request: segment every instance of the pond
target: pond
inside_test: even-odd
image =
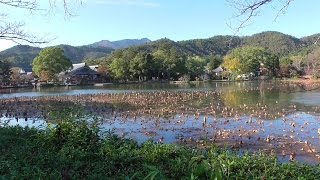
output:
[[[149,139],[161,143],[175,143],[204,148],[213,144],[218,146],[236,149],[240,151],[263,151],[277,154],[280,161],[288,161],[292,159],[313,164],[319,163],[320,149],[318,130],[320,126],[320,90],[316,88],[310,92],[297,85],[271,81],[248,81],[244,82],[222,82],[179,84],[141,84],[109,85],[105,87],[60,87],[33,89],[20,89],[2,90],[0,97],[1,122],[11,125],[31,126],[43,128],[48,121],[50,111],[60,111],[66,107],[75,107],[89,114],[99,117],[102,121],[101,127],[106,130],[111,130],[123,137],[136,139],[140,143]]]

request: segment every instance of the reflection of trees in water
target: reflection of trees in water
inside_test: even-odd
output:
[[[290,104],[292,97],[290,94],[281,92],[281,88],[280,84],[266,81],[261,81],[255,88],[254,86],[247,88],[243,88],[239,90],[227,91],[223,91],[222,96],[223,101],[225,106],[228,106],[234,108],[238,108],[243,105],[254,106],[264,106],[268,107],[268,111],[271,111],[275,113],[282,110],[287,108]]]
[[[297,94],[284,92],[283,89],[291,88],[284,84],[265,81],[257,82],[238,82],[198,84],[196,86],[205,88],[204,90],[198,91],[188,89],[183,91],[168,91],[146,92],[139,92],[112,94],[100,94],[69,96],[59,96],[32,98],[18,98],[18,102],[11,101],[13,111],[20,108],[22,113],[26,109],[35,114],[39,114],[35,111],[43,112],[44,115],[51,109],[59,110],[57,109],[72,106],[83,106],[85,111],[91,114],[111,118],[115,112],[129,117],[148,116],[152,119],[167,116],[173,116],[179,114],[194,114],[198,116],[198,112],[202,115],[220,115],[224,113],[231,117],[238,113],[239,115],[244,114],[252,114],[252,112],[273,115],[283,112],[289,112],[295,109],[292,105],[296,104],[299,110],[309,110],[301,104],[293,103],[292,100]],[[7,103],[4,107],[9,107]],[[29,102],[22,102],[27,100]]]
[[[277,82],[273,83],[268,81],[261,81],[256,88],[246,88],[238,90],[226,91],[222,91],[221,97],[224,103],[224,106],[229,106],[229,107],[238,109],[242,106],[245,105],[253,107],[263,106],[267,108],[260,108],[260,110],[269,111],[267,112],[277,114],[280,112],[291,112],[296,110],[304,112],[310,112],[316,113],[320,111],[320,108],[311,104],[309,105],[302,103],[297,102],[293,102],[293,99],[304,95],[309,92],[304,90],[302,87],[296,84],[284,83]],[[297,94],[297,92],[302,92],[302,94]],[[315,88],[318,85],[314,85]]]
[[[305,80],[307,81],[295,82],[289,82],[281,83],[279,87],[280,87],[279,91],[286,93],[302,92],[316,90],[320,88],[320,84],[319,82],[315,82],[309,81]]]
[[[249,91],[242,90],[238,91],[233,91],[225,92],[222,94],[222,98],[225,106],[227,106],[235,108],[239,108],[239,105],[241,105],[245,104],[250,105],[257,104],[259,99],[259,92],[255,91]]]

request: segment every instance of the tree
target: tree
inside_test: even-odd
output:
[[[186,61],[186,66],[188,75],[189,75],[191,80],[198,78],[205,73],[205,66],[207,63],[205,58],[202,58],[198,56],[194,56],[196,57],[188,57]]]
[[[259,60],[260,64],[260,72],[264,67],[267,71],[267,74],[263,74],[266,75],[276,76],[280,68],[280,66],[279,57],[275,55],[264,50],[263,50],[260,55],[259,55],[261,59]]]
[[[81,0],[74,0],[70,1],[66,0],[48,0],[50,6],[46,8],[40,7],[40,0],[0,0],[0,7],[2,10],[4,9],[10,12],[14,12],[19,9],[21,10],[30,11],[31,13],[40,12],[45,13],[52,12],[59,7],[63,7],[66,17],[70,17],[74,14],[70,8],[70,2],[76,2],[82,4]],[[23,42],[32,43],[46,43],[48,40],[41,39],[29,33],[24,30],[24,22],[15,21],[9,20],[9,12],[0,12],[0,39],[8,40],[13,41],[19,43]]]
[[[306,57],[303,55],[292,55],[294,56],[290,56],[291,62],[292,62],[292,66],[295,67],[296,70],[301,71],[303,70],[303,65],[304,67],[303,62],[304,62]]]
[[[103,63],[99,64],[97,71],[100,75],[101,80],[104,82],[110,82],[110,70],[108,66],[109,65],[107,65]]]
[[[154,60],[153,73],[154,71],[158,79],[163,78],[165,71],[164,62],[166,58],[166,55],[164,51],[159,49],[153,53]]]
[[[279,59],[274,55],[266,51],[265,49],[257,47],[253,47],[247,46],[248,47],[243,47],[234,49],[231,53],[226,56],[225,55],[223,66],[233,73],[235,75],[254,73],[260,71],[260,68],[266,68],[267,70],[272,72],[272,75],[275,75],[275,73],[279,67]]]
[[[306,63],[305,61],[306,67],[305,72],[308,74],[315,76],[318,76],[319,71],[318,73],[320,62],[320,47],[317,47],[313,49],[306,57]]]
[[[11,68],[11,64],[7,61],[0,61],[0,78],[2,83],[4,83],[9,82],[11,74],[12,74],[12,72],[10,68]]]
[[[154,71],[154,67],[155,69],[157,65],[156,64],[154,60],[154,58],[152,54],[151,53],[147,53],[145,56],[146,63],[147,73],[146,71],[147,79],[148,80],[149,80],[153,78],[154,77],[156,77],[156,73],[155,72],[157,71]]]
[[[34,59],[32,65],[32,69],[38,77],[39,77],[43,80],[52,80],[56,78],[56,74],[67,70],[71,68],[72,68],[72,62],[64,55],[64,51],[60,48],[56,47],[50,47],[44,49],[40,51],[39,55]]]
[[[223,58],[221,56],[217,55],[214,55],[207,57],[207,66],[206,64],[205,68],[207,72],[207,73],[212,74],[213,70],[214,70],[219,67],[222,63],[223,62]]]
[[[177,47],[171,47],[169,51],[168,58],[167,57],[164,63],[165,63],[167,69],[168,77],[167,75],[168,80],[170,80],[172,75],[173,80],[174,79],[176,79],[186,73],[187,70],[185,64],[186,60],[186,56],[177,49]]]
[[[139,79],[137,80],[141,81],[143,76],[146,76],[148,71],[146,55],[148,55],[145,53],[138,53],[135,57],[135,58],[130,61],[129,66],[130,69],[129,70],[131,74],[131,76],[135,79]]]
[[[129,72],[129,62],[124,59],[125,58],[120,57],[113,59],[113,60],[109,67],[112,74],[116,79],[127,80],[128,80]]]
[[[19,82],[23,79],[22,78],[20,74],[20,70],[22,70],[18,67],[13,67],[10,69],[12,73],[11,72],[10,79],[12,82]]]

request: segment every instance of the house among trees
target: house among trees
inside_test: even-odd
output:
[[[73,64],[73,68],[62,74],[61,74],[59,79],[63,81],[65,83],[63,84],[71,85],[69,84],[77,85],[82,84],[80,85],[88,84],[92,84],[98,82],[100,79],[100,74],[96,71],[98,67],[97,65],[95,66],[89,66],[85,64],[87,63],[80,63],[76,64]]]
[[[211,75],[212,75],[212,79],[219,80],[223,79],[223,74],[225,71],[225,69],[224,69],[220,66],[212,70]]]
[[[218,67],[217,68],[213,70],[214,75],[217,76],[221,76],[224,71],[224,69],[220,66]]]

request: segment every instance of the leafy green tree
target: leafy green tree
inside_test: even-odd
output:
[[[269,71],[271,71],[274,75],[276,71],[279,67],[279,59],[274,55],[266,51],[264,48],[254,47],[246,46],[248,47],[243,47],[235,49],[229,54],[225,56],[223,66],[233,73],[235,75],[252,73],[256,73],[260,71],[260,68],[265,68]]]
[[[114,59],[113,60],[109,67],[112,74],[114,78],[122,80],[128,80],[129,74],[129,62],[123,58],[121,57]]]
[[[207,57],[207,66],[206,64],[205,68],[207,72],[207,73],[211,74],[213,70],[214,70],[219,67],[222,63],[223,62],[223,58],[221,56],[217,55],[214,55]]]
[[[143,76],[146,76],[148,71],[146,55],[148,54],[144,53],[138,53],[135,57],[135,58],[130,61],[129,66],[129,70],[131,74],[131,76],[135,79],[139,79],[137,80],[141,81]]]
[[[280,64],[278,56],[275,55],[266,51],[262,51],[260,55],[261,59],[259,60],[260,64],[260,69],[263,68],[265,68],[268,72],[269,75],[276,76],[279,70],[280,66]]]
[[[193,57],[188,57],[186,61],[186,66],[188,74],[189,75],[191,80],[193,80],[199,77],[205,73],[205,67],[207,63],[205,58],[199,57],[200,56],[195,56]]]
[[[145,53],[146,66],[147,70],[146,75],[148,80],[152,79],[152,77],[156,77],[155,71],[156,72],[155,70],[154,70],[157,66],[154,60],[154,58],[152,54],[151,53],[147,53],[146,55]]]
[[[280,60],[280,70],[278,75],[281,77],[284,77],[289,78],[290,76],[290,72],[293,67],[292,65],[292,61],[287,55],[286,57],[282,57]]]
[[[153,72],[157,73],[156,74],[156,77],[159,79],[164,78],[165,68],[164,64],[166,57],[166,55],[164,51],[159,49],[159,50],[156,51],[152,54],[154,58],[153,57],[154,61]]]
[[[1,82],[8,82],[10,81],[10,77],[12,73],[11,69],[9,68],[11,68],[11,64],[7,61],[0,61],[0,76]]]
[[[280,66],[288,66],[292,65],[292,60],[287,56],[285,57],[283,57],[281,58],[279,64],[280,62]]]
[[[168,80],[170,80],[172,76],[173,79],[177,79],[181,76],[186,73],[187,69],[185,65],[186,61],[186,56],[182,53],[175,47],[172,47],[169,52],[168,57],[164,63],[165,63],[165,67],[167,68],[168,77],[167,75]]]
[[[67,70],[71,68],[72,68],[72,62],[64,55],[64,51],[60,48],[56,47],[50,47],[44,49],[40,51],[39,55],[34,59],[32,65],[32,69],[38,77],[39,77],[43,80],[53,80],[56,78],[56,74]]]

